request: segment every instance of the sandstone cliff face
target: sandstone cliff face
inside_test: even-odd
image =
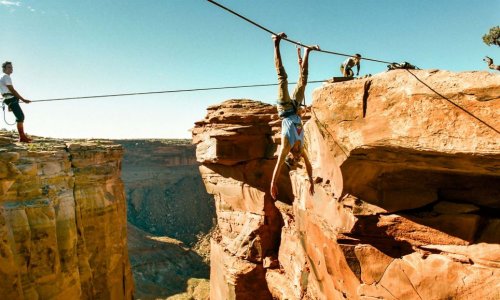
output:
[[[126,243],[126,217],[123,184],[120,178],[122,151],[121,146],[105,143],[64,142],[60,141],[37,139],[36,143],[28,145],[15,144],[9,133],[1,132],[0,137],[0,293],[2,299],[132,299],[133,284]]]
[[[482,72],[453,73],[442,71],[411,71],[421,80],[481,120],[475,119],[437,95],[408,72],[403,70],[380,74],[368,79],[324,85],[314,91],[312,109],[306,128],[307,149],[314,168],[315,194],[310,196],[304,166],[283,172],[279,189],[279,201],[273,203],[268,192],[279,136],[279,126],[273,106],[248,100],[232,100],[210,107],[206,118],[195,125],[193,135],[201,171],[207,190],[215,196],[219,234],[212,240],[211,279],[211,299],[500,299],[500,226],[500,142],[498,112],[500,108],[500,76]]]

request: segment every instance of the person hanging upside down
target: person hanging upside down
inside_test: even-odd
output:
[[[16,118],[18,132],[19,134],[19,142],[31,143],[31,139],[28,138],[24,132],[24,128],[23,126],[25,117],[23,111],[19,105],[19,101],[23,101],[25,103],[30,103],[31,101],[25,99],[15,90],[10,76],[13,72],[13,67],[11,62],[7,61],[2,64],[3,75],[0,79],[0,88],[4,102],[14,114]]]
[[[298,49],[300,75],[293,94],[293,99],[289,97],[287,75],[283,66],[281,58],[279,45],[282,38],[286,38],[286,34],[281,33],[272,36],[274,43],[274,51],[275,65],[278,77],[278,100],[277,107],[279,116],[282,120],[282,129],[280,152],[273,173],[270,190],[273,199],[277,198],[278,192],[277,181],[282,167],[285,162],[289,165],[294,165],[303,157],[309,178],[310,187],[309,192],[314,194],[314,186],[312,176],[312,167],[304,147],[304,138],[303,125],[300,116],[300,107],[304,99],[304,95],[307,82],[308,72],[308,60],[309,52],[313,50],[319,50],[318,46],[314,46],[306,47],[303,60]]]

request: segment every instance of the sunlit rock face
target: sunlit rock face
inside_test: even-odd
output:
[[[305,127],[307,149],[314,171],[315,195],[309,195],[309,184],[303,164],[292,170],[285,168],[279,188],[279,201],[272,202],[268,190],[279,137],[279,127],[273,106],[246,100],[231,100],[208,108],[207,117],[196,124],[193,134],[198,160],[203,163],[201,170],[207,190],[216,196],[219,235],[212,240],[211,297],[218,299],[500,299],[500,234],[500,141],[498,112],[500,108],[500,76],[483,72],[452,73],[444,71],[400,70],[381,74],[365,79],[324,85],[313,92],[312,111]]]
[[[273,156],[276,149],[273,140],[273,128],[269,124],[275,112],[275,108],[270,105],[248,100],[232,100],[208,108],[209,113],[203,121],[198,122],[193,130],[193,143],[197,144],[197,158],[202,164],[200,171],[208,192],[214,195],[216,206],[218,232],[212,240],[211,253],[211,285],[210,289],[211,299],[270,299],[271,295],[266,282],[263,261],[265,257],[275,255],[278,251],[282,221],[281,214],[274,204],[270,196],[266,193],[274,164]]]
[[[0,294],[2,299],[132,299],[133,284],[126,242],[126,219],[124,190],[120,175],[123,150],[121,146],[108,143],[84,142],[67,142],[43,139],[36,139],[34,144],[16,144],[10,133],[0,132]]]

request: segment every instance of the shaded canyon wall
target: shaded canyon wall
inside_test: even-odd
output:
[[[123,146],[125,151],[122,176],[124,182],[127,199],[128,231],[128,243],[137,299],[164,299],[168,297],[178,297],[175,299],[208,299],[209,281],[210,230],[214,227],[215,209],[213,198],[205,189],[198,168],[199,164],[196,160],[195,147],[190,140],[118,140],[114,141]]]
[[[211,299],[500,299],[500,141],[498,112],[500,108],[500,76],[484,72],[410,71],[400,70],[380,74],[367,79],[324,85],[314,91],[312,107],[306,118],[306,148],[313,165],[315,195],[309,195],[309,184],[303,163],[292,169],[285,167],[280,177],[278,201],[272,201],[268,191],[280,139],[280,125],[274,106],[251,100],[231,100],[209,107],[205,119],[196,123],[192,140],[197,146],[197,159],[203,164],[200,168],[207,191],[215,196],[218,229],[211,246]],[[424,85],[422,81],[439,92],[439,96]]]
[[[122,177],[124,182],[127,199],[127,206],[128,221],[142,230],[158,235],[165,235],[180,240],[189,245],[195,244],[199,239],[198,235],[206,234],[214,225],[215,210],[213,197],[206,192],[198,170],[199,164],[196,160],[195,149],[190,140],[116,140],[125,148]]]

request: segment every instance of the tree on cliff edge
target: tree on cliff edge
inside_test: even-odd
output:
[[[496,45],[500,47],[500,26],[496,26],[491,28],[490,27],[489,33],[486,34],[482,37],[485,44],[489,45],[487,46]]]

